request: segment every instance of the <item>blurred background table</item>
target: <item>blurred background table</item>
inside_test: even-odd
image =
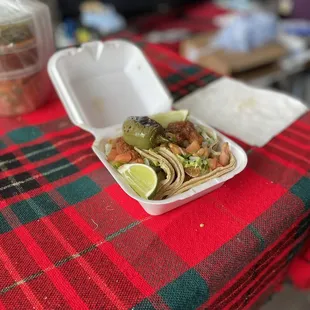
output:
[[[221,16],[224,17],[236,11],[236,10],[217,5],[226,5],[235,8],[246,7],[246,3],[253,5],[259,5],[275,13],[286,20],[291,20],[288,18],[310,18],[306,13],[307,2],[303,0],[291,0],[296,3],[292,10],[283,14],[283,8],[280,4],[288,1],[286,0],[261,0],[236,2],[232,1],[190,0],[169,0],[165,1],[153,0],[143,4],[138,4],[138,2],[131,2],[129,6],[126,1],[118,0],[108,2],[114,4],[116,8],[127,20],[127,28],[143,36],[146,41],[163,45],[176,52],[182,54],[180,50],[181,42],[186,39],[198,34],[207,34],[218,29],[217,17]],[[310,80],[308,65],[310,58],[309,42],[308,37],[302,37],[301,39],[306,41],[307,49],[296,56],[287,58],[284,62],[280,58],[276,59],[271,63],[267,62],[264,66],[236,74],[235,77],[250,84],[255,86],[279,90],[290,94],[302,100],[307,104],[310,102],[309,84]],[[79,5],[84,1],[80,0],[41,0],[48,3],[53,13],[55,26],[64,21],[67,23],[67,33],[69,37],[73,35],[72,30],[75,27],[71,21],[79,21],[80,14]],[[63,31],[56,31],[56,37],[63,37]],[[59,45],[68,44],[72,44],[71,39],[66,44],[61,38]]]

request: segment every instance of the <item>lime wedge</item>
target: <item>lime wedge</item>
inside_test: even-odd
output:
[[[148,199],[155,193],[157,186],[158,182],[158,178],[156,172],[150,167],[146,165],[142,164],[125,164],[118,169],[118,171],[125,179],[132,188],[139,196],[143,198]]]
[[[165,128],[167,128],[169,124],[169,123],[181,121],[185,121],[186,120],[189,113],[188,110],[178,110],[176,111],[172,111],[165,113],[161,113],[151,116],[150,118],[156,121],[160,124]]]

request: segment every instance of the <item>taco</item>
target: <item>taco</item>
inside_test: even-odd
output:
[[[109,141],[106,147],[106,153],[107,159],[116,169],[125,164],[133,164],[137,163],[147,165],[154,169],[158,177],[158,185],[152,199],[158,200],[165,199],[186,191],[194,187],[210,180],[221,176],[233,170],[236,165],[236,160],[234,156],[231,152],[227,142],[221,143],[215,133],[209,129],[188,120],[174,121],[170,123],[165,120],[165,128],[158,122],[146,116],[144,117],[130,117],[123,123],[123,136]]]
[[[158,174],[161,173],[161,169],[165,174],[165,177],[160,181],[157,189],[157,193],[166,191],[167,188],[169,188],[176,178],[175,177],[175,170],[174,168],[166,158],[159,155],[153,151],[151,150],[141,150],[137,148],[134,149],[143,157],[144,161],[144,163],[152,167],[156,170],[156,168],[161,168],[157,170]]]
[[[230,156],[230,160],[228,165],[224,167],[218,167],[214,170],[204,174],[198,177],[195,177],[183,183],[181,187],[171,192],[170,191],[170,195],[167,198],[187,191],[194,187],[202,184],[213,179],[218,178],[222,176],[235,169],[236,165],[236,160],[233,154],[231,152]]]
[[[159,192],[155,195],[154,199],[160,200],[171,195],[172,192],[180,188],[184,182],[185,178],[185,175],[184,170],[181,164],[180,163],[167,148],[162,147],[158,149],[158,154],[160,155],[167,160],[168,160],[173,167],[176,173],[176,177],[174,182],[168,187],[163,189],[162,191],[157,191]]]
[[[118,138],[109,140],[107,144],[105,144],[105,153],[107,160],[111,163],[114,168],[118,169],[124,164],[129,163],[133,163],[144,164],[149,166],[153,168],[156,172],[159,180],[158,184],[157,191],[163,191],[167,188],[174,182],[176,173],[174,168],[167,159],[154,152],[151,150],[142,150],[137,148],[130,145],[124,141],[123,137],[118,137]]]

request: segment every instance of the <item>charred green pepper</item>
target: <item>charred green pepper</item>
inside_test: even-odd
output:
[[[132,146],[142,149],[148,149],[153,148],[162,143],[168,141],[163,138],[164,128],[160,124],[153,120],[148,117],[144,116],[145,117],[129,117],[123,124],[123,137],[126,143]]]

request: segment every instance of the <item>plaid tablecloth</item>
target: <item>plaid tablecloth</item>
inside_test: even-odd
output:
[[[245,171],[216,191],[167,214],[157,217],[150,216],[133,200],[124,193],[90,149],[93,137],[70,123],[60,102],[56,99],[32,114],[11,119],[1,119],[0,136],[0,308],[13,309],[138,309],[247,309],[266,299],[286,275],[291,262],[303,245],[309,233],[310,195],[310,114],[305,115],[263,148],[252,148],[241,143],[249,155],[249,164]],[[183,60],[173,53],[157,46],[138,42],[162,77],[176,99],[216,79],[216,75]]]

